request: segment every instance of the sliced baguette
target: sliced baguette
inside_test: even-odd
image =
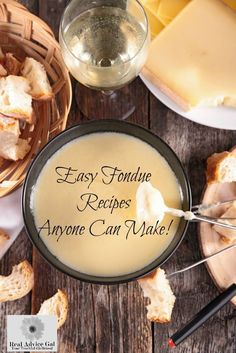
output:
[[[11,75],[4,78],[0,78],[0,110],[1,114],[9,116],[14,118],[21,119],[29,123],[34,123],[34,117],[32,105],[32,98],[29,93],[30,87],[28,80],[22,77]]]
[[[214,183],[223,183],[236,181],[236,153],[234,152],[230,152],[226,151],[221,153],[216,153],[211,156],[207,159],[207,172],[206,170],[207,181],[209,184]]]
[[[18,143],[20,132],[19,121],[11,118],[3,117],[5,116],[0,116],[0,157],[4,158],[5,159],[9,159],[9,150],[11,150]]]
[[[32,290],[34,282],[34,275],[32,266],[26,260],[13,267],[12,272],[9,276],[0,276],[0,302],[12,301],[23,297],[29,293]]]
[[[151,274],[145,277],[138,280],[138,282],[143,290],[144,296],[150,298],[150,303],[147,307],[148,312],[147,313],[147,318],[151,321],[162,323],[170,322],[171,318],[172,311],[174,306],[175,300],[176,299],[171,289],[169,282],[166,278],[164,270],[159,268]]]
[[[5,157],[3,158],[15,161],[24,159],[24,158],[27,154],[30,151],[31,147],[28,142],[29,141],[20,138],[19,139],[16,145],[13,146],[6,151],[5,152]]]
[[[7,75],[18,75],[20,72],[21,66],[22,66],[21,62],[16,59],[12,53],[6,53],[5,58],[5,64],[4,66],[7,72]]]
[[[25,77],[29,81],[31,89],[30,88],[30,93],[33,98],[39,100],[47,100],[52,98],[53,94],[47,75],[47,74],[43,65],[34,59],[32,58],[27,57],[24,62],[23,67],[21,72],[24,78]]]
[[[56,328],[60,328],[65,322],[67,317],[68,311],[68,301],[67,294],[62,291],[62,290],[58,289],[58,292],[53,296],[42,303],[39,311],[37,315],[52,315],[57,316],[58,323],[58,327]]]
[[[220,236],[221,240],[225,243],[229,244],[234,242],[235,240],[236,242],[236,230],[225,228],[218,225],[214,225],[213,228]],[[228,208],[220,218],[219,221],[223,222],[227,224],[231,224],[236,226],[236,206],[236,202],[233,202],[231,207]],[[224,218],[235,218],[235,219],[228,220],[224,220]]]

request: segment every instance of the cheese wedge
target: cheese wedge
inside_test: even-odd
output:
[[[141,0],[141,2],[145,8],[146,10],[146,8],[153,13],[154,16],[157,16],[157,14],[160,3],[163,0]]]
[[[153,12],[151,12],[147,7],[145,10],[148,18],[151,34],[151,38],[153,39],[164,29],[164,25],[161,22],[157,17],[158,16],[154,16]]]
[[[192,0],[179,14],[154,40],[151,44],[147,61],[143,71],[144,75],[185,110],[200,106],[214,106],[223,104],[236,107],[236,13],[227,6],[220,0]]]
[[[159,6],[158,5],[157,15],[159,19],[165,26],[169,24],[177,15],[189,2],[191,0],[161,0]]]
[[[153,39],[163,30],[164,26],[158,18],[157,15],[158,8],[160,0],[141,0],[141,2],[145,10],[146,14],[148,18],[149,26],[151,34],[151,38]]]

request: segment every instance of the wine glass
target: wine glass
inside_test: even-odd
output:
[[[136,0],[72,0],[65,9],[60,26],[59,38],[63,57],[68,69],[78,82],[76,92],[76,100],[79,108],[87,118],[103,118],[126,119],[134,110],[141,97],[132,95],[127,86],[140,72],[146,60],[150,39],[147,16],[141,4]]]

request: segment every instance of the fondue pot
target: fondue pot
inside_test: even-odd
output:
[[[97,276],[80,272],[64,264],[56,257],[49,250],[38,234],[31,205],[31,196],[38,178],[43,168],[49,159],[61,148],[68,143],[78,138],[92,133],[113,132],[125,134],[136,138],[148,144],[156,150],[168,163],[177,178],[181,190],[182,200],[182,209],[186,211],[191,209],[191,192],[188,179],[185,173],[182,165],[178,158],[171,148],[161,139],[151,132],[137,125],[122,121],[110,120],[100,120],[83,123],[68,129],[57,136],[53,139],[41,150],[33,161],[27,174],[23,188],[22,205],[24,221],[29,238],[40,253],[50,264],[66,274],[80,280],[86,281],[91,283],[108,284],[122,283],[137,279],[152,271],[163,264],[175,251],[183,239],[189,223],[184,219],[180,219],[177,230],[172,240],[164,252],[148,265],[137,271],[123,275],[111,277]]]

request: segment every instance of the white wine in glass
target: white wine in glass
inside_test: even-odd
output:
[[[123,90],[121,89],[135,78],[139,73],[145,62],[147,55],[149,40],[148,23],[144,10],[138,1],[134,0],[98,0],[94,1],[72,0],[66,9],[63,15],[60,28],[60,42],[63,56],[66,64],[71,73],[82,85],[77,91],[77,100],[80,110],[90,118],[99,118],[98,114],[101,113],[103,118],[118,118],[123,119],[129,116],[135,110],[135,103],[133,98],[127,89]],[[87,102],[93,100],[95,104],[92,104],[89,112],[84,100]],[[119,116],[117,116],[117,106],[122,104],[122,111],[119,110]],[[100,105],[104,105],[103,109],[94,109]]]

